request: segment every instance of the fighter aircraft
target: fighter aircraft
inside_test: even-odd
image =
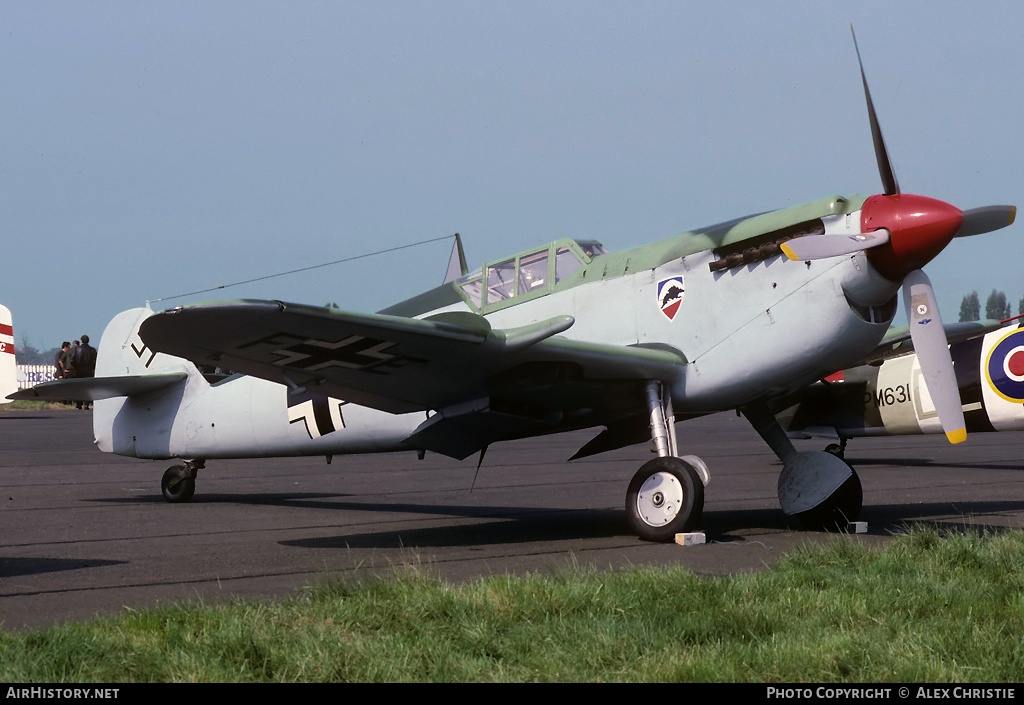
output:
[[[924,434],[942,432],[937,412],[924,382],[920,361],[913,352],[907,352],[902,340],[883,347],[877,361],[851,369],[841,371],[797,393],[794,397],[775,400],[772,406],[780,409],[776,416],[792,438],[827,438],[837,440],[826,450],[842,456],[849,439],[866,436]],[[948,326],[953,341],[949,348],[968,432],[1024,430],[1024,328],[1018,323],[981,322]]]
[[[40,386],[21,395],[95,399],[94,430],[99,449],[133,457],[184,459],[164,472],[161,487],[169,502],[191,500],[198,472],[211,459],[406,451],[469,458],[497,442],[587,428],[601,429],[575,458],[653,439],[658,455],[636,471],[626,490],[625,509],[633,530],[644,540],[663,541],[700,526],[709,471],[702,459],[680,453],[675,422],[723,410],[740,410],[783,462],[778,496],[784,512],[816,527],[855,519],[863,501],[854,469],[834,453],[796,450],[774,415],[779,400],[876,354],[896,314],[901,287],[917,361],[939,422],[952,443],[967,435],[955,374],[931,285],[921,269],[953,239],[1003,228],[1014,220],[1014,206],[991,206],[964,211],[940,200],[902,193],[888,156],[858,50],[863,88],[883,192],[873,196],[831,196],[791,208],[740,218],[614,254],[592,241],[561,239],[467,271],[463,259],[441,286],[372,315],[283,302],[246,300],[196,305],[162,311],[134,309],[115,316],[102,337],[95,379]]]
[[[17,391],[18,387],[17,380],[17,372],[12,322],[12,317],[10,311],[6,306],[0,305],[0,394],[4,397]],[[0,403],[9,403],[9,399],[3,398]]]

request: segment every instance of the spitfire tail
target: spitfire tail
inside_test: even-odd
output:
[[[17,372],[11,313],[7,307],[0,305],[0,403],[10,403],[6,396],[17,391]]]

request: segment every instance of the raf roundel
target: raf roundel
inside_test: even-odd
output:
[[[676,315],[683,300],[684,292],[684,284],[682,276],[675,276],[659,282],[657,289],[658,304],[663,314],[671,321]]]
[[[990,351],[985,367],[986,378],[990,386],[999,396],[1013,403],[1024,403],[1024,329],[1018,328],[1002,337]]]

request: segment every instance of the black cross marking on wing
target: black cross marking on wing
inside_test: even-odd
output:
[[[395,368],[406,362],[424,362],[423,358],[388,352],[396,343],[357,335],[353,335],[336,341],[328,341],[306,338],[286,333],[277,333],[238,347],[244,348],[259,344],[279,346],[288,339],[300,341],[272,350],[272,354],[280,356],[272,363],[279,366],[313,372],[333,367],[371,372],[384,373],[383,368]]]

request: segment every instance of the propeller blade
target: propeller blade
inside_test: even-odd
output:
[[[960,394],[948,346],[933,289],[926,275],[920,269],[910,272],[905,278],[903,284],[904,301],[912,339],[928,391],[948,440],[952,443],[959,443],[966,439],[966,430]]]
[[[1017,207],[1006,205],[977,208],[964,211],[962,224],[954,237],[966,237],[989,232],[1006,227],[1014,222]]]
[[[901,193],[883,138],[868,86],[864,69],[852,24],[850,25],[851,30],[861,72],[876,158],[884,190],[884,195],[895,195]]]
[[[890,241],[890,232],[884,228],[872,232],[847,235],[827,234],[801,236],[781,244],[781,248],[788,258],[795,261],[806,261],[850,254],[885,244]]]

